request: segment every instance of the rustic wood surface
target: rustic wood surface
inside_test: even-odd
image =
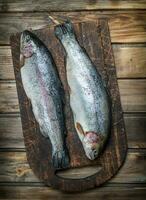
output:
[[[131,45],[126,46],[118,44],[114,44],[112,47],[114,52],[115,62],[117,73],[117,77],[120,78],[146,78],[146,53],[146,46],[141,45],[136,47]],[[0,80],[6,80],[4,79],[10,80],[14,80],[14,71],[13,67],[11,54],[11,50],[9,46],[0,46]]]
[[[134,0],[126,0],[128,1],[122,0],[116,1],[116,2],[113,0],[107,1],[109,0],[104,0],[104,2],[101,0],[90,0],[92,1],[86,0],[80,0],[68,1],[68,3],[66,3],[66,0],[62,0],[58,1],[59,0],[54,0],[52,4],[52,1],[50,0],[46,1],[44,0],[35,2],[35,4],[32,4],[32,1],[28,0],[25,1],[25,2],[22,0],[14,0],[16,1],[10,0],[9,2],[5,1],[7,2],[1,0],[0,2],[0,6],[1,10],[0,11],[6,12],[9,11],[49,11],[70,11],[74,10],[78,11],[83,10],[87,10],[106,9],[135,9],[133,8],[142,9],[146,9],[146,4],[145,0],[138,0],[140,1]]]
[[[114,11],[98,12],[100,11],[93,12],[89,11],[91,12],[79,12],[78,14],[75,12],[55,12],[51,13],[52,17],[56,18],[60,21],[64,21],[67,19],[69,19],[76,23],[83,21],[91,21],[95,20],[100,17],[107,18],[109,19],[109,26],[111,35],[111,39],[112,43],[141,43],[146,42],[145,26],[146,16],[145,11],[134,11],[136,12],[130,11],[120,11],[112,12]],[[10,42],[9,38],[12,32],[14,33],[19,32],[25,29],[31,28],[34,29],[38,29],[50,26],[52,22],[49,17],[50,13],[44,12],[46,13],[32,13],[26,12],[28,13],[15,13],[11,12],[13,13],[0,13],[0,19],[3,23],[0,23],[0,29],[2,33],[1,35],[0,33],[0,43],[3,44],[7,44],[7,46]]]
[[[146,17],[146,1],[144,0],[108,1],[108,3],[104,1],[76,1],[63,4],[59,4],[60,1],[45,1],[44,5],[41,0],[34,4],[29,1],[20,1],[16,0],[6,1],[0,0],[0,78],[3,84],[6,83],[10,84],[10,89],[14,76],[9,41],[9,37],[11,33],[15,33],[23,30],[27,28],[39,29],[49,25],[51,22],[48,17],[50,15],[56,16],[57,19],[62,20],[67,17],[76,22],[80,21],[93,20],[97,17],[109,17],[109,22],[111,35],[118,77],[123,80],[130,80],[135,81],[135,85],[140,79],[145,80],[146,70],[145,63],[146,31],[145,27]],[[12,178],[11,182],[8,181],[0,183],[0,199],[66,199],[82,199],[115,199],[119,200],[123,199],[128,200],[144,200],[146,197],[146,183],[141,184],[141,180],[145,180],[145,164],[138,158],[135,162],[129,161],[132,164],[129,169],[131,176],[136,180],[136,184],[127,183],[126,178],[128,174],[119,178],[119,184],[118,183],[105,185],[100,188],[92,190],[88,192],[76,194],[65,194],[44,186],[40,183],[29,182],[27,181],[23,182]],[[7,153],[24,151],[24,145],[22,135],[21,121],[19,115],[19,109],[10,111],[6,107],[5,101],[6,103],[13,95],[11,90],[11,96],[7,95],[9,85],[3,90],[2,94],[0,89],[0,97],[4,95],[5,96],[2,103],[0,105],[5,109],[0,113],[0,145],[2,153]],[[145,111],[139,113],[139,109],[135,109],[133,105],[134,112],[133,109],[124,115],[128,139],[128,144],[130,151],[136,149],[138,154],[145,150],[146,146],[146,115]],[[15,161],[15,155],[11,154],[16,169],[17,165]],[[24,164],[20,171],[25,174]],[[138,104],[135,98],[134,103],[136,108]],[[134,91],[137,93],[141,90],[140,88]],[[140,158],[146,160],[144,154]],[[125,163],[121,170],[124,170],[127,160]],[[16,96],[15,82],[14,84],[15,96]],[[58,12],[64,10],[69,12]],[[19,163],[21,163],[21,159],[19,156],[18,160],[20,159]],[[135,179],[135,173],[137,174],[137,178]],[[120,182],[125,179],[125,182],[121,183]],[[11,176],[8,169],[7,173]],[[78,13],[74,11],[78,9]],[[141,166],[137,166],[138,162]],[[38,12],[31,12],[35,10]],[[50,12],[52,10],[57,12]],[[4,178],[2,171],[1,174]]]
[[[136,81],[134,80],[136,79],[119,79],[118,81],[121,98],[121,101],[124,113],[125,112],[145,112],[146,110],[146,79],[140,79]],[[8,113],[19,112],[18,97],[17,99],[16,85],[14,82],[6,81],[8,82],[2,81],[0,83],[1,94],[3,94],[0,97],[0,112],[3,113]]]
[[[0,169],[0,185],[5,184],[9,182],[10,183],[37,183],[42,185],[43,182],[38,179],[33,173],[28,164],[25,151],[23,150],[18,149],[17,152],[0,152],[0,164],[1,162]],[[146,168],[146,150],[141,150],[140,152],[137,148],[133,150],[129,150],[127,156],[126,160],[123,167],[121,169],[116,176],[109,181],[111,183],[145,183],[146,185],[146,173],[144,169]],[[87,172],[83,170],[83,171],[78,172],[77,170],[70,170],[70,174],[75,177],[80,175],[80,176],[84,174],[84,176]],[[88,172],[91,173],[91,171],[97,166],[93,166],[88,168]],[[67,176],[68,173],[66,171],[66,175],[64,172],[64,176]]]
[[[0,147],[4,149],[10,148],[8,149],[17,148],[24,148],[24,142],[23,138],[21,121],[20,116],[19,114],[3,114],[1,115],[0,116],[0,139],[1,137],[0,143]],[[131,148],[146,148],[146,136],[145,132],[146,128],[146,114],[144,113],[135,113],[137,114],[131,113],[125,113],[124,115],[124,119],[126,128],[126,132],[128,141],[128,147]]]
[[[81,46],[83,46],[94,63],[101,75],[107,85],[111,100],[112,118],[111,134],[105,149],[101,155],[100,158],[92,162],[87,159],[83,151],[83,149],[73,127],[73,123],[72,114],[70,110],[66,77],[65,68],[65,52],[63,52],[63,47],[54,35],[54,28],[48,28],[37,31],[34,33],[47,45],[53,56],[62,82],[64,86],[66,99],[65,110],[65,115],[67,131],[67,137],[66,139],[69,152],[70,162],[70,168],[89,166],[94,164],[101,167],[99,173],[96,166],[96,172],[93,173],[82,177],[82,172],[87,170],[78,169],[78,174],[81,174],[81,178],[70,178],[66,179],[66,173],[70,176],[73,169],[67,172],[61,172],[61,178],[60,177],[60,173],[56,174],[51,162],[51,147],[49,142],[40,134],[38,126],[33,115],[31,106],[25,94],[20,75],[20,65],[19,61],[20,53],[20,40],[18,34],[11,37],[11,44],[15,74],[21,114],[24,138],[28,160],[31,167],[35,174],[48,185],[50,185],[61,190],[73,192],[78,191],[82,191],[102,184],[111,178],[119,169],[124,161],[126,154],[127,142],[126,144],[125,128],[123,118],[119,92],[113,55],[111,47],[111,42],[107,19],[100,19],[93,22],[87,22],[76,24],[74,26],[77,38]],[[94,32],[89,32],[90,28]],[[64,179],[62,176],[65,173]]]
[[[120,200],[134,200],[132,199],[140,200],[144,200],[146,195],[145,184],[137,184],[139,185],[133,184],[125,184],[123,187],[123,184],[105,184],[107,185],[100,187],[97,192],[97,190],[93,190],[87,191],[83,193],[73,194],[59,192],[58,190],[53,190],[44,186],[2,186],[0,190],[0,196],[2,196],[4,200],[5,199],[10,199],[8,200],[17,199],[23,199],[27,200],[27,199],[31,200],[33,199],[37,200],[39,199],[43,199],[47,200],[48,199],[52,200],[57,199],[61,200],[68,199],[73,199],[80,200],[81,198],[86,199],[106,199],[111,200],[115,199]]]

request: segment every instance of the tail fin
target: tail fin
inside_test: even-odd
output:
[[[70,36],[68,37],[73,36],[74,36],[74,33],[72,25],[70,21],[67,21],[64,23],[56,26],[54,30],[56,37],[61,40],[65,37]]]

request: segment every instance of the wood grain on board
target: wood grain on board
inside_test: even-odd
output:
[[[113,49],[114,53],[116,70],[117,70],[117,77],[120,78],[146,78],[146,47],[142,46],[135,47],[134,45],[126,46],[117,45],[113,45]],[[0,79],[3,80],[14,80],[14,73],[12,61],[11,50],[9,46],[0,46]]]
[[[132,80],[128,79],[130,80],[120,80],[118,81],[119,85],[120,94],[122,105],[124,112],[145,112],[146,110],[146,80],[144,79],[139,80],[131,79]]]
[[[128,147],[131,148],[146,148],[146,113],[141,114],[139,113],[135,113],[131,114],[125,114],[124,117],[126,129],[127,136],[128,142]]]
[[[21,120],[19,114],[10,114],[6,115],[0,115],[0,147],[4,149],[10,148],[8,149],[17,148],[24,148],[24,141],[22,131],[22,127]],[[145,113],[141,114],[137,113],[138,114],[131,113],[127,113],[129,114],[124,114],[124,119],[125,123],[126,131],[128,142],[128,147],[131,148],[146,148],[146,115]]]
[[[91,21],[95,20],[99,17],[105,18],[109,19],[109,25],[112,43],[138,43],[146,42],[146,31],[145,26],[146,16],[146,12],[144,11],[138,11],[132,12],[134,11],[115,12],[111,11],[103,12],[96,11],[98,12],[72,12],[42,13],[0,13],[0,22],[1,20],[0,27],[1,32],[0,37],[0,44],[10,44],[10,35],[13,33],[19,32],[30,28],[35,29],[39,29],[50,26],[50,25],[54,25],[50,19],[49,17],[50,15],[61,22],[67,20],[65,19],[70,19],[72,22],[77,23],[83,21]]]
[[[144,0],[126,0],[128,1],[122,0],[117,1],[111,0],[107,0],[101,1],[103,0],[79,0],[69,1],[63,0],[57,1],[59,0],[54,0],[52,4],[52,0],[44,1],[46,0],[38,1],[34,2],[36,3],[32,3],[32,1],[28,0],[22,1],[24,0],[19,0],[3,1],[1,0],[0,3],[0,11],[3,12],[18,11],[24,12],[27,11],[66,11],[72,11],[77,10],[75,11],[88,10],[93,10],[112,9],[146,9],[146,1]]]
[[[124,113],[125,112],[146,112],[146,80],[144,79],[137,80],[133,79],[128,79],[123,80],[118,80],[119,88],[121,97],[121,101]],[[19,112],[18,98],[16,90],[16,86],[15,83],[11,82],[0,82],[0,88],[1,92],[0,101],[0,113],[8,113]]]
[[[12,115],[0,115],[0,148],[4,149],[5,148],[10,148],[8,149],[17,148],[24,148],[24,140],[22,132],[22,126],[20,116],[11,114]]]
[[[41,182],[34,174],[30,168],[30,167],[27,161],[26,154],[25,152],[0,152],[0,164],[1,162],[0,169],[0,184],[9,182],[12,183],[27,183],[36,182],[42,184],[42,180]],[[124,164],[117,174],[108,182],[117,183],[146,183],[146,173],[144,169],[146,168],[146,150],[141,151],[136,150],[132,151],[128,151],[126,160]],[[70,177],[72,173],[72,176],[76,177],[79,175],[86,175],[87,171],[86,173],[84,170],[77,171],[75,170],[71,170]],[[92,166],[88,168],[88,173],[91,173],[96,167],[97,166]],[[66,172],[66,177],[67,175],[67,170]]]
[[[90,199],[95,200],[99,199],[100,200],[106,199],[111,200],[115,199],[118,200],[145,200],[146,192],[145,185],[137,184],[106,184],[106,186],[103,186],[97,189],[97,188],[92,190],[80,193],[75,194],[73,193],[63,193],[57,190],[54,190],[50,188],[43,186],[32,186],[32,184],[28,186],[1,186],[0,189],[0,196],[1,196],[3,200],[5,199],[9,200],[16,199],[14,200],[21,199],[29,200],[36,199],[34,200],[46,199],[50,199],[52,200],[57,199],[62,200],[66,199],[75,200],[73,199],[79,200],[81,199],[88,200]]]
[[[62,17],[64,16],[70,17],[74,22],[90,20],[94,20],[98,16],[109,17],[109,22],[112,42],[118,43],[122,43],[122,47],[113,47],[118,78],[144,78],[146,77],[145,58],[146,53],[145,52],[146,32],[145,26],[146,18],[146,10],[140,11],[135,9],[146,9],[146,0],[118,0],[120,1],[108,0],[104,1],[100,0],[95,0],[87,1],[81,0],[69,1],[61,0],[61,4],[58,0],[52,1],[45,1],[45,3],[38,1],[34,4],[30,1],[15,0],[5,1],[0,0],[0,11],[4,13],[0,14],[0,45],[9,44],[9,34],[21,31],[28,28],[38,29],[47,26],[51,23],[48,17],[51,14],[47,11],[52,11],[56,10],[57,12],[52,14],[58,19],[61,20],[67,17]],[[145,174],[145,164],[137,159],[133,162],[129,168],[132,177],[135,177],[135,170],[137,175],[137,184],[128,184],[120,183],[120,179],[123,180],[123,176],[119,178],[119,183],[100,187],[100,188],[82,193],[74,194],[66,194],[50,188],[42,186],[35,186],[31,183],[27,182],[22,186],[19,186],[23,179],[25,181],[25,174],[28,181],[27,172],[31,177],[31,173],[27,163],[25,165],[26,157],[21,157],[11,154],[14,158],[14,162],[19,163],[19,169],[16,174],[13,172],[15,168],[8,170],[8,174],[7,178],[10,179],[9,175],[12,171],[13,174],[11,181],[17,180],[17,186],[13,186],[11,182],[5,182],[4,186],[0,185],[0,199],[63,199],[67,198],[74,199],[107,199],[111,200],[115,199],[119,200],[123,199],[128,200],[144,200],[146,196],[146,184],[140,184],[141,180],[144,180]],[[0,147],[9,148],[13,148],[13,152],[18,150],[14,148],[24,148],[20,118],[14,114],[8,115],[5,114],[0,116]],[[145,113],[133,113],[124,115],[128,140],[128,144],[130,148],[146,148],[146,125],[146,120]],[[10,47],[2,46],[0,48],[0,79],[7,81],[9,79],[14,79],[11,56]],[[101,10],[101,12],[98,11],[94,12],[90,11],[82,12],[58,12],[58,10],[62,11],[85,10]],[[16,91],[9,96],[9,89],[7,99],[16,95]],[[123,43],[133,42],[132,48]],[[139,47],[138,42],[143,43],[144,48]],[[47,12],[35,13],[30,11],[45,11]],[[12,109],[5,109],[4,113],[8,112]],[[112,9],[112,11],[106,11],[102,9]],[[20,109],[14,107],[13,112]],[[0,107],[6,108],[6,103]],[[126,9],[120,12],[119,9]],[[135,84],[139,81],[135,79]],[[145,155],[140,158],[145,159]],[[17,12],[21,10],[21,14]],[[2,94],[6,95],[6,91]],[[10,10],[14,13],[9,13]],[[137,102],[134,106],[137,107]],[[141,152],[141,149],[136,152]],[[16,176],[22,176],[23,178],[18,177]],[[5,102],[6,97],[5,95],[4,101]],[[129,153],[127,157],[129,160]],[[139,87],[137,90],[141,90]]]
[[[126,46],[114,45],[113,48],[115,61],[115,65],[117,70],[117,77],[120,78],[146,78],[146,47]]]
[[[65,69],[64,54],[62,45],[59,42],[54,35],[54,29],[47,28],[39,31],[35,31],[35,33],[46,45],[50,44],[50,49],[57,67],[65,92],[66,99],[65,110],[65,114],[67,133],[67,140],[66,138],[70,159],[70,164],[69,168],[73,168],[85,166],[96,165],[100,165],[100,171],[95,173],[91,176],[86,176],[83,178],[74,179],[61,177],[55,174],[54,169],[52,165],[50,151],[51,147],[49,142],[40,134],[38,126],[32,113],[32,109],[24,91],[20,74],[20,66],[19,59],[20,55],[19,39],[19,35],[13,35],[11,38],[11,44],[14,67],[15,74],[20,107],[23,131],[27,155],[28,160],[31,167],[35,174],[48,185],[48,184],[55,188],[65,191],[81,191],[98,186],[111,178],[118,170],[124,161],[126,153],[127,146],[125,134],[125,128],[124,124],[119,92],[113,55],[107,20],[105,19],[100,19],[93,22],[86,22],[73,25],[79,42],[86,50],[90,58],[93,58],[93,62],[99,71],[107,86],[112,103],[112,125],[110,137],[105,149],[98,159],[91,162],[86,158],[79,140],[74,130],[73,123],[72,114],[70,110]],[[96,59],[95,56],[98,51],[98,55]],[[93,30],[92,32],[88,31],[91,29]]]

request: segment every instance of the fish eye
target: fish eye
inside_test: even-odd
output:
[[[29,42],[30,38],[30,36],[28,34],[26,37],[26,42]]]
[[[97,150],[94,150],[94,156],[97,156],[98,153]]]

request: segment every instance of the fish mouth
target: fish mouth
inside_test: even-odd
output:
[[[93,160],[98,157],[98,153],[97,150],[93,150],[89,155],[91,156],[89,156],[91,160]]]
[[[33,52],[33,47],[30,41],[31,40],[30,36],[29,31],[25,30],[27,31],[23,31],[21,34],[20,39],[20,53],[26,58],[28,58],[32,56]],[[29,37],[29,40],[27,41],[26,37]]]
[[[93,160],[97,158],[99,154],[99,151],[96,149],[92,150],[88,148],[84,148],[86,156],[89,158],[87,159]]]
[[[99,153],[100,146],[100,142],[99,135],[95,134],[97,133],[92,132],[88,132],[84,138],[83,141],[83,145],[86,156],[91,160],[93,160],[97,158]]]

